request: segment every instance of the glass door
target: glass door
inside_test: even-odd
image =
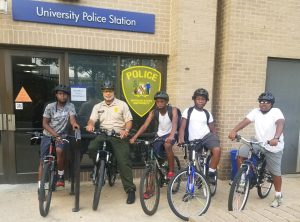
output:
[[[30,132],[37,131],[42,131],[42,117],[44,108],[49,102],[53,102],[55,98],[54,96],[53,89],[60,81],[62,55],[38,52],[22,52],[10,51],[7,55],[8,62],[6,64],[8,67],[6,74],[6,82],[9,83],[8,92],[8,98],[9,108],[7,115],[9,138],[10,143],[8,147],[11,168],[9,173],[10,183],[19,183],[36,181],[39,158],[39,145],[30,145]]]

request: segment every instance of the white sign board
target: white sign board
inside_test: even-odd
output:
[[[86,92],[86,88],[71,88],[71,101],[87,101]]]

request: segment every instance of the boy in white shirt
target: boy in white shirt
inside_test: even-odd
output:
[[[272,175],[273,180],[275,189],[275,200],[271,203],[271,207],[279,207],[282,201],[281,188],[282,184],[281,171],[281,162],[283,153],[284,143],[283,131],[285,122],[284,117],[280,109],[276,108],[272,108],[275,101],[275,97],[269,92],[263,92],[258,98],[259,104],[259,108],[255,108],[247,115],[245,119],[235,126],[233,130],[230,132],[229,137],[232,141],[236,138],[237,132],[253,122],[255,123],[256,140],[268,143],[264,149],[267,164],[266,167]],[[239,150],[238,161],[239,167],[248,154],[249,146],[244,146]]]
[[[198,139],[201,139],[202,141],[201,145],[206,149],[211,150],[212,154],[211,161],[209,167],[208,179],[211,184],[216,184],[216,172],[217,166],[219,162],[221,154],[220,143],[218,136],[216,134],[216,130],[214,125],[214,121],[211,113],[207,111],[204,107],[209,99],[209,96],[207,90],[200,88],[194,92],[192,98],[194,101],[194,106],[189,108],[185,109],[182,115],[182,119],[181,124],[179,131],[179,144],[182,143]]]

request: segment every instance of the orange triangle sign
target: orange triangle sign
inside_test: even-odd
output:
[[[32,102],[31,98],[30,97],[26,91],[24,87],[22,87],[15,100],[15,102]]]

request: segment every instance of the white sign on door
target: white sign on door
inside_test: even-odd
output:
[[[87,101],[86,94],[86,88],[71,88],[71,101]]]

